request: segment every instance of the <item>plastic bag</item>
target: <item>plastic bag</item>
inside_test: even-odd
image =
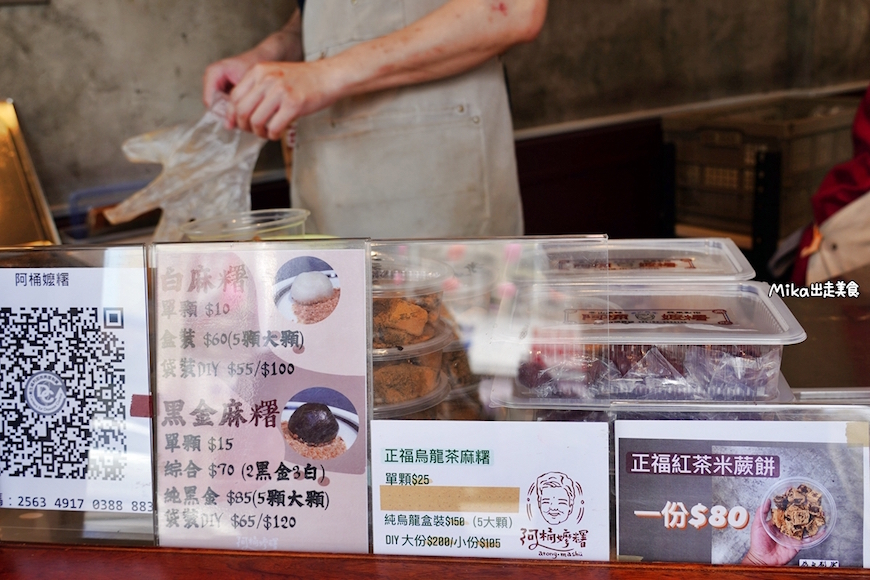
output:
[[[123,223],[158,207],[162,208],[162,214],[152,241],[178,241],[183,238],[179,226],[192,220],[250,210],[250,186],[254,165],[266,140],[240,130],[227,130],[224,125],[225,114],[229,104],[225,98],[219,98],[199,121],[156,131],[128,139],[123,145],[123,150],[129,161],[160,163],[164,166],[161,174],[145,187],[105,213],[108,220],[114,224]]]

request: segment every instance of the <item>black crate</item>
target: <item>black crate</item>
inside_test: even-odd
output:
[[[677,223],[752,236],[756,192],[758,185],[757,159],[759,153],[778,153],[781,160],[778,205],[779,218],[774,236],[783,238],[812,220],[810,198],[831,167],[850,158],[852,154],[851,127],[860,98],[779,98],[763,102],[663,117],[664,139],[675,147],[675,211]]]

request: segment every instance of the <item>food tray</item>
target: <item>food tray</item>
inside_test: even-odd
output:
[[[598,413],[615,410],[648,414],[654,409],[660,413],[683,412],[695,409],[702,409],[706,412],[712,412],[711,407],[719,408],[723,407],[733,410],[739,405],[749,410],[760,404],[785,404],[794,402],[797,398],[781,371],[777,378],[775,398],[747,405],[742,401],[712,401],[704,400],[692,401],[667,399],[647,400],[619,398],[592,400],[585,398],[553,397],[539,397],[519,395],[516,388],[515,377],[492,377],[482,380],[481,389],[489,395],[488,402],[491,407],[524,410],[538,410],[544,412],[582,412],[578,417],[590,416],[593,421]],[[574,415],[544,415],[537,416],[536,420],[563,420]]]
[[[531,285],[519,288],[515,300],[503,302],[499,318],[503,322],[493,335],[493,342],[505,344],[505,350],[524,353],[516,368],[514,396],[521,399],[563,399],[583,403],[606,403],[612,400],[674,400],[722,402],[775,400],[778,396],[777,385],[783,346],[803,341],[807,335],[779,297],[771,293],[769,284],[757,282],[713,282],[692,284]]]

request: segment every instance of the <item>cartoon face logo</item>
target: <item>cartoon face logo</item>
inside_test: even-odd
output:
[[[527,509],[530,520],[532,516],[532,497],[536,498],[537,509],[545,521],[552,525],[562,524],[572,516],[578,522],[583,518],[583,510],[582,487],[565,474],[560,472],[548,472],[539,476],[529,489]]]
[[[57,374],[47,371],[42,371],[36,373],[27,379],[24,386],[25,399],[29,407],[39,414],[52,415],[58,412],[64,405],[66,398],[66,392],[64,382]]]

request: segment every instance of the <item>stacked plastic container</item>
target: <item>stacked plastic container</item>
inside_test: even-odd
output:
[[[467,352],[469,337],[476,327],[485,324],[492,310],[491,296],[498,276],[497,244],[485,243],[377,243],[372,256],[374,418],[478,420],[484,418],[486,413],[479,396],[481,377],[473,371]]]
[[[378,251],[372,254],[372,353],[373,375],[373,415],[376,419],[401,417],[426,418],[424,413],[442,401],[449,393],[448,377],[442,373],[442,354],[446,346],[453,341],[452,329],[441,319],[443,287],[453,273],[449,266],[437,261]]]
[[[493,382],[492,403],[511,408],[580,408],[608,406],[615,402],[787,402],[793,398],[780,373],[783,346],[804,341],[806,334],[780,298],[765,283],[751,281],[755,271],[731,240],[713,239],[609,240],[606,259],[579,246],[550,241],[524,253],[506,272],[513,289],[501,303],[493,339],[503,352],[515,352],[516,366],[514,377],[501,376]]]

